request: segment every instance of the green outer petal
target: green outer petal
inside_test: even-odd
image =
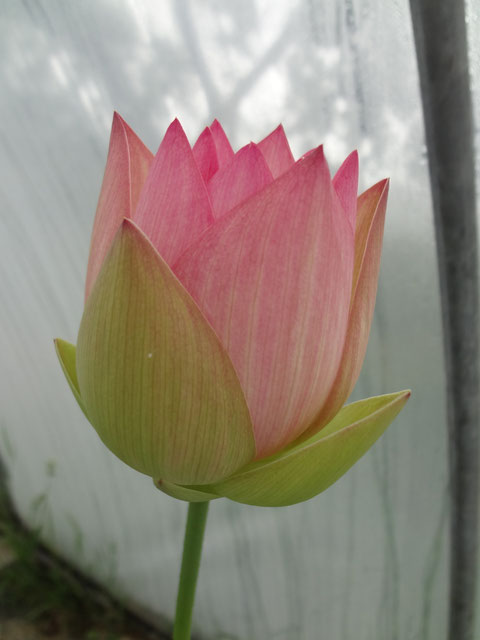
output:
[[[410,395],[410,391],[402,391],[397,393],[369,398],[345,406],[327,426],[308,440],[261,461],[251,463],[240,472],[227,479],[208,488],[221,495],[238,502],[259,506],[285,506],[308,500],[326,489],[342,476],[376,441],[404,406]]]
[[[87,301],[79,332],[77,346],[77,374],[82,397],[90,420],[105,444],[123,461],[140,472],[178,484],[207,484],[226,478],[254,458],[255,446],[250,416],[243,393],[228,355],[196,304],[146,237],[132,221],[125,219],[119,231]]]
[[[54,340],[56,352],[64,374],[71,389],[81,409],[87,418],[88,418],[84,404],[81,397],[78,382],[75,364],[76,360],[76,346],[59,338]]]
[[[155,486],[166,494],[174,498],[190,502],[203,502],[219,498],[219,495],[202,490],[201,486],[189,487],[185,487],[161,480],[159,481],[154,481]]]

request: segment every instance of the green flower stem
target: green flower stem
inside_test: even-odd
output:
[[[182,561],[176,608],[175,620],[173,634],[173,640],[191,640],[191,627],[197,579],[200,566],[202,547],[209,504],[207,500],[206,502],[189,502],[188,514],[186,526]]]

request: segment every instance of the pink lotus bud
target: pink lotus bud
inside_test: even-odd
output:
[[[281,126],[258,144],[250,143],[235,153],[217,120],[203,131],[192,149],[177,119],[170,126],[154,158],[122,118],[115,113],[105,174],[94,224],[86,284],[86,302],[76,347],[57,339],[59,360],[80,406],[106,445],[128,465],[154,478],[157,486],[172,496],[192,501],[225,496],[244,503],[271,506],[293,504],[314,496],[332,484],[368,450],[402,408],[410,394],[407,390],[342,406],[354,387],[364,359],[375,300],[389,181],[380,181],[357,198],[358,160],[356,152],[349,155],[332,180],[321,146],[295,162]]]

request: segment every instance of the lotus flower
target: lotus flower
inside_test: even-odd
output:
[[[348,156],[332,180],[321,146],[295,162],[281,125],[258,144],[250,143],[235,153],[217,120],[203,131],[192,149],[177,119],[170,125],[155,157],[121,118],[115,113],[105,174],[94,224],[86,282],[85,306],[76,347],[62,340],[55,341],[60,362],[77,401],[107,447],[129,466],[152,477],[158,487],[171,496],[190,501],[205,501],[221,496],[252,505],[281,506],[307,500],[330,486],[369,449],[403,407],[410,394],[404,391],[344,405],[357,379],[365,354],[376,294],[388,185],[385,179],[357,197],[358,163],[356,152]]]

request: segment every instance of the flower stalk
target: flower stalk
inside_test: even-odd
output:
[[[191,634],[191,627],[196,587],[201,558],[204,535],[209,505],[209,501],[203,502],[189,502],[188,513],[185,534],[181,569],[177,599],[173,636],[173,640],[190,640]]]

